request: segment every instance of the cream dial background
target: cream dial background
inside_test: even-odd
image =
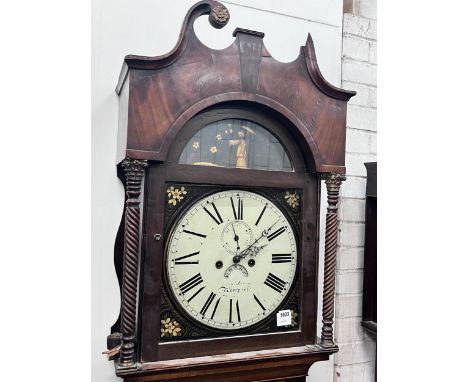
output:
[[[230,190],[217,193],[203,199],[195,204],[183,215],[174,228],[170,237],[167,249],[166,265],[169,283],[173,293],[180,304],[191,317],[200,322],[211,327],[223,329],[237,329],[255,324],[277,309],[289,291],[295,275],[297,263],[297,246],[293,231],[288,221],[281,211],[269,200],[255,193],[237,190]],[[236,254],[242,257],[238,263],[233,260]],[[244,251],[250,247],[248,254]],[[238,214],[240,205],[242,212]],[[240,240],[235,240],[236,234]]]

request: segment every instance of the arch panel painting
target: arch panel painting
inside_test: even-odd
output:
[[[257,123],[243,119],[232,118],[218,121],[207,125],[194,134],[183,150],[179,159],[179,164],[233,168],[292,172],[293,168],[288,155],[282,143],[266,129]]]

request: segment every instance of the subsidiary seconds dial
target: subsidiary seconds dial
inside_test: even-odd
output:
[[[203,199],[192,206],[178,221],[172,231],[167,247],[166,268],[170,288],[180,306],[194,319],[208,326],[221,329],[237,329],[250,326],[262,320],[278,309],[291,287],[295,276],[297,264],[297,245],[294,233],[288,220],[277,206],[261,195],[249,191],[231,190],[217,193]]]

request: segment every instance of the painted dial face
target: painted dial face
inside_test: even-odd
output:
[[[291,287],[297,267],[297,243],[291,226],[284,214],[269,200],[255,193],[237,190],[230,190],[217,193],[203,199],[192,206],[181,218],[174,227],[167,247],[166,266],[170,288],[180,304],[192,318],[208,326],[220,329],[233,330],[250,326],[260,321],[278,309]]]

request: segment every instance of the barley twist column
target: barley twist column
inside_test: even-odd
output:
[[[324,347],[331,347],[335,346],[333,338],[334,299],[335,289],[335,272],[337,245],[338,221],[337,216],[339,192],[342,181],[346,180],[346,176],[339,174],[326,174],[325,182],[327,189],[327,200],[328,204],[326,217],[325,250],[324,278],[323,291],[322,327],[321,338],[321,345]]]
[[[123,266],[122,297],[121,327],[122,335],[122,340],[120,352],[120,366],[132,366],[135,362],[135,346],[137,293],[137,289],[140,240],[140,196],[145,169],[147,166],[147,161],[126,158],[122,163],[126,178],[126,189],[127,199],[125,209],[124,253]]]

